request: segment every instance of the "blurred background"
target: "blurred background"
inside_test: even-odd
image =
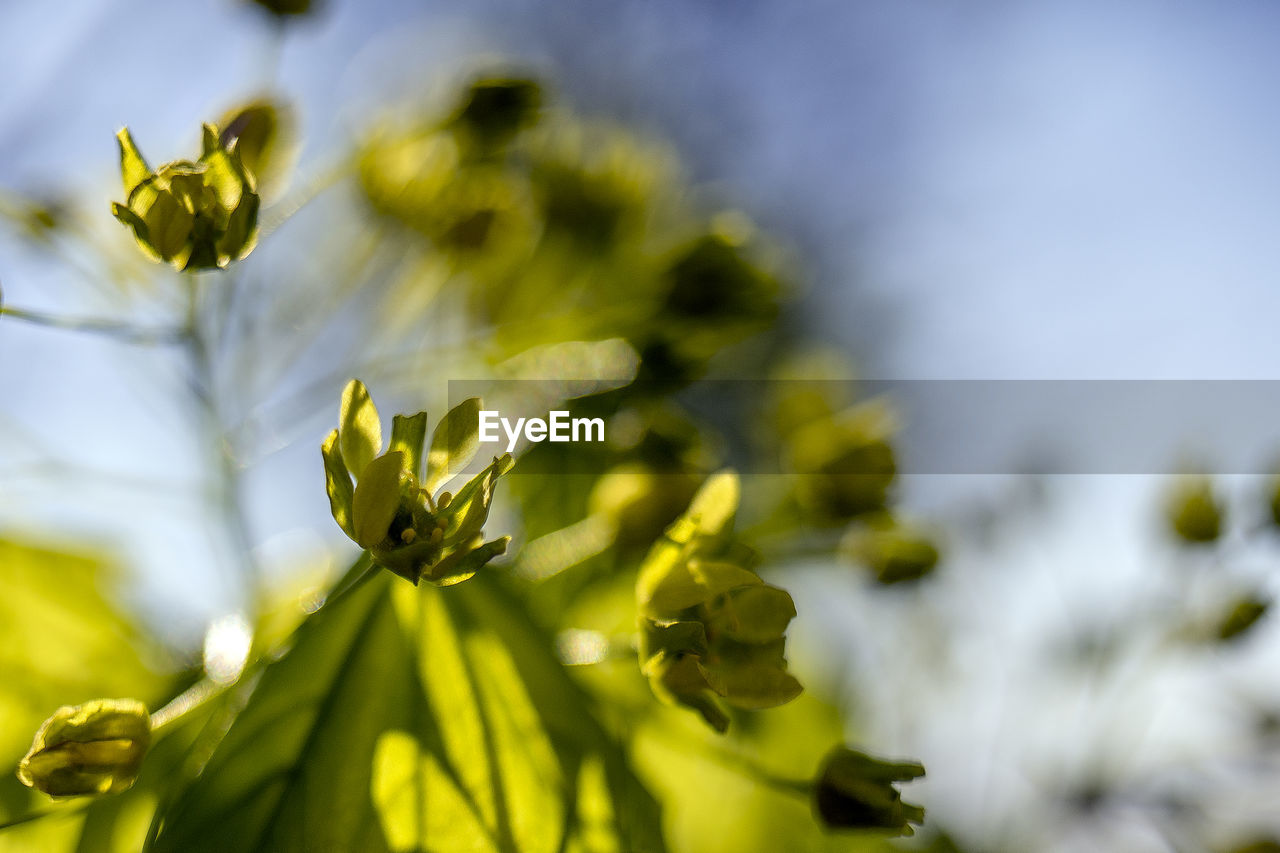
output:
[[[265,187],[264,239],[243,272],[247,294],[279,294],[271,311],[242,311],[227,333],[241,355],[215,382],[216,419],[244,506],[253,558],[273,584],[317,585],[356,553],[330,522],[315,448],[334,422],[339,391],[352,373],[366,379],[384,411],[441,410],[449,379],[469,378],[494,356],[453,358],[468,340],[447,314],[407,327],[374,305],[335,285],[322,322],[301,313],[319,281],[352,278],[385,297],[403,281],[443,276],[421,257],[382,257],[362,194],[376,196],[377,181],[353,181],[340,164],[413,116],[444,114],[473,75],[496,67],[538,77],[556,106],[633,140],[580,133],[577,156],[600,156],[626,187],[680,186],[671,205],[732,212],[717,228],[767,234],[766,255],[789,281],[788,337],[847,359],[849,375],[884,380],[1033,380],[1105,380],[1273,380],[1276,357],[1280,120],[1274,107],[1280,10],[1268,3],[1084,2],[673,2],[409,2],[328,0],[309,16],[279,21],[249,2],[68,2],[0,7],[0,194],[10,221],[0,232],[0,284],[6,305],[67,318],[113,318],[161,330],[182,314],[180,288],[137,264],[131,238],[108,214],[120,194],[114,133],[127,124],[152,165],[193,154],[199,126],[256,97],[272,97],[292,124],[279,148],[280,188]],[[930,773],[911,793],[930,810],[921,844],[969,850],[1233,850],[1280,834],[1278,635],[1265,616],[1235,634],[1214,622],[1238,600],[1270,601],[1280,540],[1270,530],[1270,432],[1264,418],[1252,419],[1253,463],[1224,467],[1213,435],[1160,432],[1168,469],[1125,471],[1048,463],[1067,436],[1011,405],[976,471],[943,474],[910,461],[930,448],[903,446],[897,505],[935,531],[943,560],[923,582],[884,588],[829,557],[789,556],[761,569],[797,599],[791,655],[807,686],[840,706],[847,732],[880,752],[920,757]],[[208,624],[243,608],[245,592],[223,523],[227,482],[211,475],[205,420],[182,394],[189,371],[180,352],[0,318],[0,528],[40,540],[103,545],[134,579],[123,596],[175,648],[198,643]],[[1180,541],[1166,508],[1185,499],[1168,475],[1187,469],[1211,474],[1222,528],[1196,546]],[[906,383],[888,390],[908,434],[915,423],[954,460],[984,427],[949,433],[953,405]],[[44,229],[36,209],[56,213],[58,228]]]

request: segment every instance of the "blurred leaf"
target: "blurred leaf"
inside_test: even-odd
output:
[[[89,552],[76,553],[9,540],[0,540],[0,585],[6,593],[0,599],[0,764],[8,768],[0,778],[0,825],[49,809],[49,799],[22,786],[13,771],[40,723],[61,706],[83,703],[102,696],[135,695],[150,703],[160,701],[168,690],[168,679],[146,667],[144,660],[162,660],[161,653],[104,594],[119,582],[121,571],[100,555]],[[0,852],[74,849],[84,816],[78,802],[51,809],[51,815],[0,830]],[[96,802],[93,807],[120,799],[113,797]],[[113,849],[103,846],[85,850],[102,851]]]
[[[358,850],[363,852],[436,850],[555,851],[570,849],[663,850],[656,804],[632,774],[620,749],[599,725],[585,695],[571,681],[552,652],[553,640],[530,623],[521,605],[488,576],[445,590],[411,588],[380,573],[312,616],[299,630],[292,651],[271,666],[199,778],[166,813],[156,852]]]
[[[102,696],[134,695],[148,702],[158,699],[166,687],[166,680],[143,664],[144,655],[158,660],[160,653],[104,595],[104,590],[118,582],[121,572],[98,555],[71,553],[0,539],[0,636],[0,762],[12,767],[27,748],[38,725],[60,706],[87,702]]]

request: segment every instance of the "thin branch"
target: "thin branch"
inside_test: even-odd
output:
[[[180,343],[184,336],[183,330],[170,328],[145,329],[125,322],[95,318],[72,318],[12,307],[0,304],[0,316],[6,316],[38,326],[63,330],[96,334],[126,343],[145,346],[156,345],[172,345]]]
[[[262,577],[261,569],[253,554],[253,537],[250,523],[244,504],[242,474],[239,463],[233,456],[228,443],[222,410],[219,404],[216,370],[207,332],[201,321],[199,295],[203,289],[197,279],[189,290],[188,322],[180,341],[185,345],[192,366],[191,387],[192,393],[201,410],[207,434],[214,442],[218,459],[217,467],[219,503],[227,533],[241,559],[241,566],[252,613],[256,608]]]

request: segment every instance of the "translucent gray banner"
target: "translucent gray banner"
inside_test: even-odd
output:
[[[891,438],[899,474],[1172,474],[1193,471],[1228,474],[1272,474],[1280,461],[1280,381],[1164,380],[912,380],[808,381],[725,380],[701,381],[677,388],[639,382],[615,388],[606,380],[553,380],[451,381],[449,387],[451,406],[472,395],[486,399],[485,407],[514,426],[519,418],[548,420],[551,411],[565,411],[567,436],[575,419],[604,418],[605,442],[582,441],[585,431],[559,445],[560,453],[529,454],[544,458],[535,465],[521,465],[523,471],[589,473],[593,465],[617,458],[605,448],[626,448],[654,401],[670,395],[692,418],[704,437],[716,436],[701,466],[733,465],[745,473],[784,473],[792,471],[797,446],[823,439],[821,400],[834,412],[833,423],[861,423],[892,411]],[[481,458],[512,448],[517,455],[552,439],[532,440],[522,430],[513,445],[500,424],[496,428],[501,441],[481,444]]]

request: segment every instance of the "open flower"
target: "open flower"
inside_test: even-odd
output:
[[[470,398],[451,410],[435,428],[427,458],[423,459],[428,414],[395,415],[389,444],[384,452],[380,418],[364,384],[354,379],[344,389],[339,425],[321,445],[333,518],[349,537],[368,551],[375,563],[416,584],[423,579],[437,585],[450,585],[467,579],[493,558],[505,552],[510,536],[485,542],[482,529],[488,515],[497,479],[511,468],[513,460],[509,453],[499,458],[460,488],[456,495],[436,491],[471,461],[477,451],[479,398]]]
[[[104,700],[60,708],[41,725],[30,749],[19,765],[17,775],[21,783],[54,797],[67,797],[121,792],[129,788],[134,782],[150,742],[150,717],[144,704],[132,699]]]
[[[737,475],[727,471],[712,476],[699,491],[687,511],[668,530],[647,556],[637,581],[637,598],[641,619],[640,655],[644,672],[659,698],[697,710],[716,731],[726,731],[729,721],[718,700],[743,709],[763,709],[783,704],[798,696],[803,688],[785,667],[785,629],[797,613],[789,593],[768,583],[740,564],[751,556],[741,548],[732,548],[727,541],[727,530],[737,509],[739,490]]]
[[[139,246],[150,258],[170,264],[179,270],[221,268],[248,255],[256,245],[259,200],[253,176],[242,164],[235,139],[224,146],[214,125],[203,125],[203,152],[198,161],[174,160],[153,173],[138,150],[127,128],[118,133],[123,184],[127,197],[126,204],[112,202],[113,215],[132,230]]]

